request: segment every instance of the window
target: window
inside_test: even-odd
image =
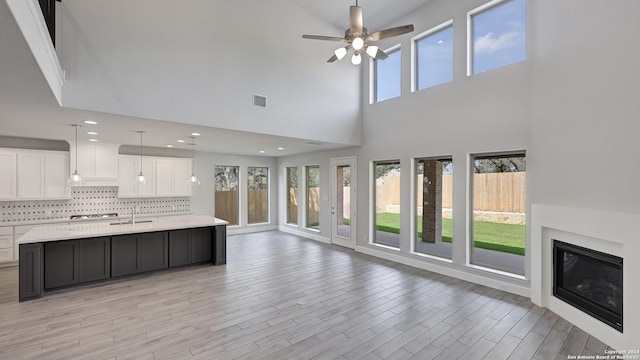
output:
[[[472,263],[481,266],[524,276],[525,234],[525,188],[526,160],[524,152],[495,155],[472,155],[472,201],[473,217],[471,237],[473,242],[471,247]]]
[[[437,27],[418,37],[414,42],[415,60],[415,80],[414,90],[420,90],[448,82],[452,81],[453,77],[453,31],[452,20]]]
[[[235,166],[214,166],[215,176],[215,217],[228,221],[229,225],[239,225],[239,167]]]
[[[248,224],[263,223],[267,223],[269,220],[268,214],[269,174],[268,167],[248,167],[247,176],[248,189],[247,198]]]
[[[375,85],[375,102],[379,102],[400,96],[401,94],[401,51],[399,47],[396,49],[387,51],[389,57],[384,60],[373,60],[375,75],[374,79]]]
[[[319,192],[320,170],[319,166],[306,166],[307,203],[306,227],[314,229],[319,229],[320,223],[319,218],[320,196]]]
[[[374,243],[399,248],[400,232],[400,169],[400,160],[394,161],[374,162],[374,171],[375,191],[374,196],[375,214],[373,228],[374,230],[372,239]]]
[[[468,75],[479,73],[525,60],[526,56],[526,0],[495,0],[469,13],[469,24],[470,28],[469,51],[470,57],[468,67]]]
[[[298,168],[296,167],[286,167],[287,199],[287,223],[292,224],[298,224]]]
[[[450,259],[452,258],[452,176],[453,166],[451,158],[428,158],[424,159],[417,159],[415,164],[416,168],[416,235],[414,247],[414,252]]]

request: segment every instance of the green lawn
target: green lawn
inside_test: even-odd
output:
[[[473,226],[474,236],[474,243],[475,247],[521,255],[524,255],[525,249],[525,226],[521,225],[505,224],[475,221]],[[376,218],[377,230],[392,233],[400,233],[400,215],[389,213],[379,213]],[[451,243],[452,239],[452,219],[442,219],[442,238],[443,242]],[[421,224],[423,218],[418,216],[417,223]],[[417,236],[422,236],[420,231]],[[349,219],[345,219],[346,224]]]

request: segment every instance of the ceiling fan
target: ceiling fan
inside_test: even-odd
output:
[[[349,50],[353,49],[354,51],[351,61],[354,65],[359,65],[362,60],[361,54],[364,53],[377,60],[381,60],[385,59],[389,56],[377,46],[368,43],[412,32],[414,29],[414,25],[406,25],[383,30],[372,33],[368,33],[368,29],[363,26],[363,17],[361,8],[356,0],[356,6],[350,6],[350,26],[346,30],[343,38],[339,37],[312,35],[303,35],[302,37],[306,39],[324,40],[331,41],[346,42],[347,46],[341,47],[335,50],[333,56],[326,61],[330,63],[340,60],[345,57]]]

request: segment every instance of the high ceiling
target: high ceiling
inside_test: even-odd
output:
[[[91,120],[98,121],[98,125],[85,125],[80,133],[80,140],[86,140],[91,137],[85,133],[91,131],[99,132],[98,141],[136,146],[140,139],[133,129],[143,129],[149,133],[145,138],[145,146],[158,147],[173,145],[178,149],[189,147],[176,141],[186,139],[191,132],[197,132],[201,134],[197,149],[202,151],[262,156],[280,156],[350,146],[343,144],[320,142],[316,140],[285,137],[191,125],[59,107],[47,85],[5,2],[0,0],[0,88],[0,135],[33,138],[71,140],[73,135],[70,124]],[[403,24],[394,24],[394,20],[423,5],[430,0],[405,0],[400,3],[383,0],[362,0],[359,4],[363,9],[366,27],[373,30]],[[351,2],[340,0],[289,0],[321,19],[333,24],[340,30],[348,26],[348,8]],[[295,30],[306,33],[314,33],[314,28]]]

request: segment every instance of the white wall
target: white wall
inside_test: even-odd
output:
[[[533,7],[534,15],[533,93],[531,127],[532,131],[532,146],[530,166],[532,187],[531,194],[533,202],[636,213],[640,212],[640,188],[637,183],[640,178],[640,142],[637,137],[640,132],[640,71],[638,64],[640,49],[636,44],[640,26],[637,16],[640,11],[640,1],[617,1],[614,6],[606,2],[571,0],[558,1],[548,0],[536,0]]]
[[[336,47],[335,43],[301,39],[302,33],[340,33],[337,29],[286,0],[263,1],[259,0],[216,1],[204,0],[171,1],[167,0],[115,0],[107,2],[92,0],[67,0],[60,6],[59,39],[59,53],[67,81],[63,89],[63,106],[153,119],[164,120],[352,145],[360,143],[361,120],[358,85],[360,73],[348,61],[332,64],[325,63]],[[252,97],[254,93],[268,97],[268,109],[252,107]]]
[[[427,269],[519,293],[528,292],[530,283],[514,281],[465,267],[466,258],[468,209],[468,155],[473,153],[510,150],[527,150],[527,200],[529,213],[532,204],[565,206],[626,214],[623,219],[633,219],[640,211],[639,165],[640,143],[637,139],[640,129],[640,71],[637,66],[640,50],[633,41],[640,31],[637,15],[640,11],[640,2],[630,1],[616,2],[615,6],[605,2],[574,0],[537,0],[528,2],[528,56],[526,61],[470,77],[466,76],[466,12],[485,2],[476,0],[450,1],[438,0],[397,23],[414,23],[417,34],[452,18],[454,22],[454,82],[410,94],[410,36],[401,37],[403,52],[402,97],[371,105],[363,98],[363,146],[354,154],[358,156],[358,250]],[[410,177],[411,157],[452,155],[454,163],[453,206],[453,266],[443,265],[408,254],[409,247],[411,186]],[[371,161],[400,159],[402,163],[402,185],[401,252],[382,249],[368,244],[370,203],[368,199],[370,186],[369,166]],[[620,232],[606,221],[598,222],[590,224],[603,240],[622,243]],[[625,327],[625,334],[607,338],[611,346],[627,346],[629,338],[637,339],[637,329]],[[531,242],[540,248],[540,230],[533,239],[529,225],[527,231],[527,252],[530,256]],[[627,244],[622,252],[626,261],[638,255],[636,244]],[[369,94],[368,68],[363,66],[363,94]],[[636,298],[637,290],[625,286],[625,299]],[[279,171],[290,159],[279,159]],[[321,162],[317,155],[311,155],[308,161]],[[334,157],[352,155],[345,152],[330,154]],[[304,163],[308,159],[297,157],[294,162]],[[533,275],[527,262],[527,276]],[[536,273],[542,266],[536,263]],[[625,228],[636,225],[624,223]],[[528,213],[527,224],[532,220]]]
[[[240,202],[240,226],[230,226],[227,231],[231,234],[252,231],[256,231],[276,228],[278,224],[278,182],[277,159],[270,157],[256,157],[196,152],[195,170],[201,184],[192,188],[191,205],[192,211],[197,214],[215,216],[215,188],[214,165],[239,166]],[[269,224],[263,224],[247,225],[248,214],[246,205],[247,193],[247,170],[250,166],[269,167]]]

